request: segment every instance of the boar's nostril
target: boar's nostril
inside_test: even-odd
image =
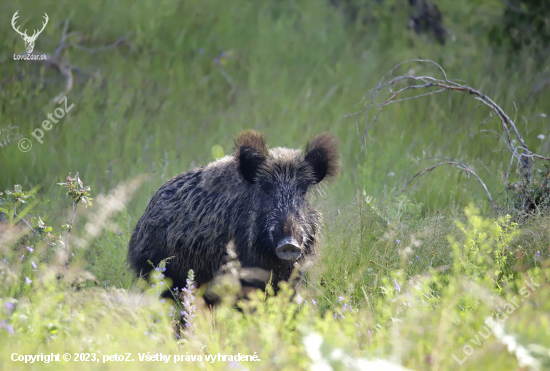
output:
[[[294,260],[298,259],[301,254],[301,250],[298,243],[295,239],[291,237],[287,237],[280,241],[276,250],[276,254],[280,259],[285,260]]]

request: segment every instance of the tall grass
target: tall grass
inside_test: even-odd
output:
[[[406,9],[388,4],[372,5],[365,10],[377,16],[377,21],[367,25],[346,23],[338,10],[315,2],[173,2],[139,2],[128,6],[122,3],[102,2],[81,3],[78,8],[56,2],[3,4],[2,21],[8,25],[13,9],[27,16],[48,11],[52,24],[38,40],[35,51],[52,54],[61,37],[62,27],[53,25],[70,17],[69,32],[78,32],[70,41],[91,48],[107,45],[127,34],[129,42],[96,54],[69,47],[63,57],[83,72],[75,72],[76,83],[67,100],[76,107],[57,123],[39,145],[30,134],[57,105],[48,101],[64,89],[64,78],[56,71],[37,64],[12,61],[8,56],[23,49],[22,43],[10,28],[2,28],[4,54],[2,100],[2,124],[14,126],[18,135],[32,139],[34,146],[29,153],[21,153],[15,144],[3,147],[1,189],[20,183],[28,188],[41,182],[44,197],[56,202],[62,195],[53,186],[68,169],[78,171],[96,190],[105,192],[120,181],[144,172],[150,174],[150,184],[142,189],[129,209],[132,217],[144,208],[148,197],[166,178],[213,159],[210,149],[217,144],[230,153],[234,133],[246,127],[264,131],[272,146],[304,147],[307,138],[325,129],[335,132],[343,140],[344,173],[330,195],[349,202],[356,196],[351,174],[359,149],[355,119],[342,116],[356,110],[358,102],[393,65],[409,58],[434,59],[446,69],[450,78],[462,79],[487,94],[511,113],[514,101],[527,121],[525,136],[536,152],[548,151],[548,141],[536,137],[547,132],[547,118],[538,116],[546,110],[547,94],[530,95],[531,88],[544,71],[534,70],[533,58],[526,55],[523,63],[506,69],[508,55],[489,46],[484,35],[498,20],[499,1],[487,4],[443,2],[440,6],[457,40],[444,47],[406,30]],[[359,162],[359,187],[376,196],[398,184],[406,170],[417,158],[440,154],[458,157],[474,165],[492,188],[500,189],[498,174],[503,159],[497,140],[472,133],[497,123],[482,123],[489,113],[469,97],[449,94],[396,105],[382,115],[371,132],[367,157]],[[464,206],[484,193],[458,173],[441,170],[409,196],[424,204],[424,211],[434,211],[453,202]],[[415,74],[428,72],[412,65]]]
[[[24,52],[24,43],[9,26],[0,28],[1,111],[0,191],[20,184],[24,190],[36,189],[36,202],[16,208],[35,229],[40,217],[55,235],[62,236],[73,207],[59,184],[70,170],[89,184],[95,205],[87,209],[78,208],[70,240],[69,265],[61,243],[49,248],[22,223],[0,222],[0,278],[0,369],[76,368],[74,361],[25,365],[11,361],[11,354],[95,353],[100,362],[81,362],[79,368],[143,369],[176,367],[206,369],[305,369],[330,365],[334,369],[407,367],[421,370],[550,368],[548,333],[549,217],[541,214],[514,226],[511,219],[490,219],[485,193],[474,180],[448,168],[439,169],[403,194],[397,194],[408,167],[420,158],[438,155],[452,156],[468,162],[484,180],[499,203],[506,199],[500,175],[509,160],[497,139],[474,133],[482,129],[498,129],[498,123],[470,96],[448,93],[397,104],[385,109],[370,132],[366,155],[358,161],[357,186],[352,178],[365,122],[344,115],[358,110],[362,99],[396,63],[414,58],[431,59],[443,66],[450,78],[461,79],[490,96],[510,114],[517,105],[521,131],[534,152],[549,154],[548,90],[532,90],[548,72],[548,62],[525,52],[515,56],[489,44],[487,34],[498,24],[504,3],[497,1],[446,1],[437,2],[455,39],[444,46],[406,29],[407,8],[390,1],[366,3],[356,23],[349,23],[340,10],[320,1],[257,1],[29,2],[2,3],[0,23],[6,26],[17,9],[25,28],[31,29],[45,11],[51,22],[38,39],[34,52],[52,54],[61,38],[64,20],[69,19],[70,42],[90,49],[70,46],[62,52],[63,61],[74,66],[75,83],[66,100],[75,107],[37,142],[31,134],[58,105],[50,100],[65,89],[65,79],[59,72],[37,62],[12,61],[12,54]],[[129,236],[154,191],[171,176],[211,161],[222,152],[231,153],[233,134],[248,127],[264,132],[271,146],[304,147],[308,137],[329,129],[342,140],[343,173],[315,202],[325,215],[320,256],[304,277],[296,296],[284,288],[279,296],[261,292],[234,308],[225,304],[211,310],[201,307],[200,291],[192,298],[196,307],[192,337],[181,319],[181,303],[157,297],[158,287],[135,280],[125,261]],[[485,321],[515,297],[525,299],[488,338],[477,342]],[[205,362],[205,356],[217,354],[257,354],[259,362]],[[138,353],[173,355],[169,365],[139,361]],[[103,363],[103,355],[132,353],[133,362]],[[541,284],[526,298],[521,293],[525,279]],[[16,144],[22,136],[32,140],[32,150],[23,154]],[[124,43],[92,54],[90,50],[108,45],[125,35]],[[409,74],[434,73],[420,65],[410,65]],[[464,358],[467,343],[474,351],[461,366],[453,357]],[[201,355],[204,362],[185,361],[185,355]],[[140,187],[130,179],[145,173]],[[178,367],[173,364],[175,354],[184,357]]]

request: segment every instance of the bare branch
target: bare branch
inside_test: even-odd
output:
[[[89,48],[75,43],[71,43],[70,46],[74,47],[77,49],[85,51],[90,54],[94,54],[105,51],[115,49],[120,43],[124,42],[128,39],[131,34],[130,34],[123,36],[114,41],[112,44],[95,48]]]
[[[422,169],[417,172],[411,179],[407,181],[407,175],[405,178],[404,184],[401,190],[402,193],[405,189],[414,179],[427,173],[442,165],[455,165],[459,169],[465,171],[467,174],[468,179],[471,174],[477,179],[484,189],[487,195],[489,201],[495,210],[498,209],[491,196],[490,192],[485,184],[477,174],[469,165],[465,163],[451,158],[441,157],[433,157],[431,158],[422,159],[411,166],[415,165],[422,161],[430,159],[443,159],[447,160],[436,164]]]
[[[64,65],[58,65],[58,67],[62,75],[65,77],[66,81],[66,85],[65,90],[59,93],[58,95],[51,99],[52,104],[53,103],[57,103],[62,97],[67,95],[68,94],[69,94],[72,89],[74,80],[73,77],[71,66],[66,64],[62,64]]]
[[[360,150],[353,173],[356,186],[358,189],[356,173],[359,161],[366,146],[366,138],[370,139],[369,131],[379,116],[384,107],[391,104],[414,99],[447,91],[471,94],[483,104],[489,107],[491,111],[499,118],[504,135],[500,134],[493,130],[481,130],[495,133],[500,140],[505,144],[512,157],[518,160],[518,167],[522,170],[522,175],[529,185],[531,182],[532,162],[534,158],[549,161],[549,157],[539,155],[530,151],[524,139],[517,129],[516,124],[518,110],[514,102],[515,116],[513,121],[492,99],[481,92],[469,86],[465,83],[449,80],[443,68],[438,64],[432,61],[415,59],[400,63],[390,70],[369,93],[362,98],[363,108],[356,112],[344,116],[357,116],[356,121]],[[396,69],[405,64],[411,62],[432,64],[442,73],[443,80],[429,76],[416,76],[409,74],[402,75],[390,78]],[[448,164],[454,164],[464,171],[475,176],[483,186],[493,206],[495,205],[485,185],[473,170],[467,164],[452,159],[453,162],[446,161],[433,167],[422,169],[415,177],[432,170],[439,165]],[[427,89],[436,88],[438,89],[409,97],[399,98],[402,94],[409,90]],[[358,120],[361,115],[366,115],[365,128],[361,136],[359,133],[359,127]],[[405,80],[413,84],[397,89],[393,88]],[[374,108],[376,112],[373,118],[369,118],[369,111]],[[513,136],[517,139],[520,145],[515,147]],[[384,100],[378,101],[378,97],[385,94]]]

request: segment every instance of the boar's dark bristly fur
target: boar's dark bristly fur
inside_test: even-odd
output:
[[[128,261],[140,277],[152,270],[151,262],[156,266],[164,259],[169,258],[165,275],[172,279],[174,286],[184,287],[189,268],[194,270],[196,283],[200,285],[212,280],[225,262],[227,257],[226,246],[232,239],[243,268],[250,267],[261,268],[271,273],[274,289],[279,281],[288,280],[295,265],[316,253],[320,213],[310,205],[307,195],[319,182],[333,179],[339,171],[338,139],[330,133],[320,134],[307,143],[305,152],[286,148],[268,148],[262,135],[253,131],[245,131],[236,136],[234,153],[217,160],[204,167],[200,167],[172,178],[156,192],[136,226],[129,244]]]

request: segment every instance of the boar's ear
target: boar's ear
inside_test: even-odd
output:
[[[336,176],[340,168],[340,161],[338,149],[339,145],[339,141],[337,137],[330,133],[321,133],[308,142],[306,146],[306,151],[305,160],[313,169],[313,184],[319,183],[324,179],[331,180]]]
[[[257,170],[262,165],[266,158],[267,148],[263,135],[253,130],[246,130],[248,131],[243,131],[236,136],[235,143],[235,154],[234,154],[238,161],[239,171],[245,179],[251,183],[255,182]]]

